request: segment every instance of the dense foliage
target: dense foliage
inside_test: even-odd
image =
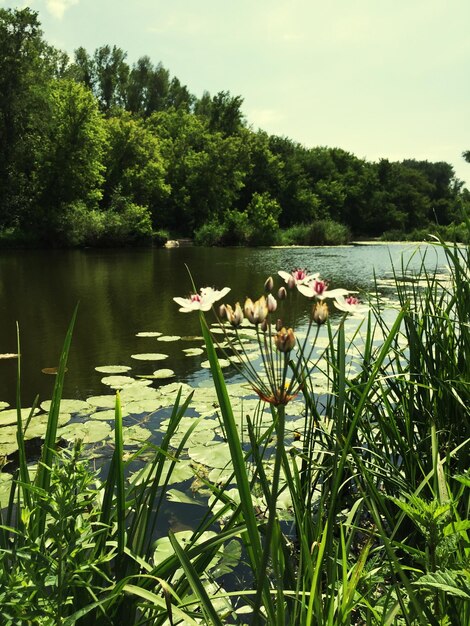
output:
[[[379,236],[385,232],[404,233],[433,224],[444,226],[461,223],[470,203],[470,196],[448,163],[412,160],[368,162],[338,148],[306,147],[286,137],[272,136],[248,126],[242,114],[242,98],[225,91],[197,98],[159,63],[156,67],[146,55],[129,65],[124,50],[106,45],[89,54],[83,47],[76,50],[73,59],[44,42],[37,14],[28,8],[21,10],[0,9],[0,231],[3,241],[33,240],[52,245],[91,245],[148,241],[154,232],[164,230],[208,244],[268,244],[281,241],[280,230],[299,226],[304,235],[320,219],[342,225],[354,235]]]

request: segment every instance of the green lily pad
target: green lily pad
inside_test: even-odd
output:
[[[155,379],[166,379],[171,378],[175,376],[175,372],[173,370],[169,369],[160,369],[153,372],[153,375]]]
[[[93,413],[89,416],[91,420],[114,421],[115,417],[115,410],[113,409],[106,409],[104,410],[100,410]],[[122,415],[125,416],[124,412],[121,406]]]
[[[183,349],[183,353],[184,352],[186,356],[198,356],[204,353],[204,350],[201,348],[189,348],[187,349]]]
[[[48,421],[48,414],[41,414],[33,417],[24,435],[25,439],[31,439],[35,437],[39,437],[44,438],[46,433]],[[70,421],[71,417],[71,413],[60,413],[58,417],[58,427],[64,426]]]
[[[131,446],[137,443],[141,443],[147,440],[151,437],[151,431],[137,424],[132,426],[126,427],[123,428],[123,442],[125,446]]]
[[[131,355],[131,358],[138,360],[158,361],[161,360],[168,358],[168,355],[160,353],[144,353],[140,354],[135,354]]]
[[[114,408],[116,403],[116,399],[115,395],[100,395],[96,396],[92,396],[86,399],[90,406],[91,411],[95,408]]]
[[[109,437],[112,431],[111,427],[107,422],[95,420],[89,420],[85,422],[75,422],[58,429],[58,435],[68,441],[72,441],[80,439],[86,444],[99,442]]]
[[[177,335],[168,335],[164,336],[160,336],[157,340],[157,341],[166,342],[170,342],[179,341],[181,338],[181,336]]]
[[[198,537],[196,541],[190,541],[194,533],[192,530],[183,530],[174,533],[175,537],[180,545],[184,548],[188,545],[195,545],[200,544],[216,536],[216,533],[212,531],[205,531]],[[162,537],[155,542],[155,551],[153,557],[155,565],[158,565],[166,559],[174,555],[174,551],[171,543],[168,537]]]
[[[145,337],[149,338],[154,337],[159,337],[163,334],[160,332],[154,331],[150,331],[148,332],[140,332],[136,334],[136,337]]]
[[[136,382],[134,378],[129,376],[119,375],[112,375],[101,378],[101,382],[104,384],[109,386],[114,389],[121,389],[127,385],[131,384]]]
[[[7,410],[3,410],[0,414],[0,426],[5,426],[13,424],[16,424],[17,420],[17,409],[9,409]],[[21,408],[21,415],[23,422],[28,418],[32,408]],[[39,409],[35,409],[35,414],[39,413]]]
[[[222,359],[218,359],[219,365],[222,368],[226,368],[230,366],[231,365],[231,361],[229,359],[225,359],[221,358]],[[201,363],[201,367],[205,369],[210,369],[210,363],[207,359]]]
[[[4,409],[9,407],[10,406],[8,402],[0,401],[0,411]]]
[[[160,480],[162,484],[168,480],[168,484],[178,484],[194,478],[194,472],[188,460],[178,460],[172,467],[172,462],[167,459],[164,463]],[[130,478],[130,483],[137,486],[146,482],[149,480],[153,480],[155,469],[153,465],[149,463],[145,467],[133,474]]]
[[[60,403],[60,408],[61,412],[76,413],[86,413],[90,411],[90,405],[86,402],[81,400],[71,399],[62,399]],[[50,410],[51,405],[51,401],[48,400],[41,403],[41,409],[47,412]]]
[[[116,365],[108,365],[106,366],[101,366],[95,367],[95,370],[101,373],[110,374],[121,374],[126,372],[132,369],[130,366]]]
[[[211,441],[208,445],[200,445],[188,448],[188,456],[197,463],[199,463],[211,468],[218,468],[222,469],[228,467],[232,462],[229,445],[227,443]]]
[[[156,389],[148,387],[149,386],[138,384],[143,382],[147,384],[151,383],[151,381],[138,381],[131,385],[124,387],[120,395],[121,397],[121,402],[124,403],[135,401],[155,400],[159,399],[159,395]]]

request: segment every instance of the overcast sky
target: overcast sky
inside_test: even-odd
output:
[[[0,0],[0,7],[28,6],[38,12],[46,40],[69,53],[81,45],[91,52],[101,45],[116,45],[126,51],[129,64],[147,54],[155,64],[160,62],[198,97],[206,90],[213,95],[222,89],[244,98],[243,111],[249,124],[273,134],[285,135],[307,146],[338,146],[368,160],[412,158],[451,162],[458,177],[470,183],[470,166],[461,157],[462,150],[470,150],[470,0],[69,0],[32,0],[26,3]]]

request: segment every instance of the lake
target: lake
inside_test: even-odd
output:
[[[193,383],[207,376],[207,370],[201,370],[202,356],[188,358],[183,352],[184,348],[202,346],[202,341],[163,342],[153,338],[135,336],[140,332],[158,331],[166,335],[189,337],[200,334],[197,315],[181,314],[171,298],[190,294],[191,284],[186,267],[190,269],[197,286],[232,287],[226,301],[231,303],[249,296],[255,298],[262,293],[265,279],[280,269],[306,268],[329,280],[331,288],[340,287],[366,292],[373,289],[374,274],[379,279],[390,278],[392,263],[400,270],[402,254],[416,272],[422,263],[422,253],[426,249],[425,261],[427,268],[444,270],[445,261],[440,249],[423,245],[417,253],[417,244],[376,244],[329,247],[247,249],[239,248],[197,248],[48,251],[34,250],[0,251],[0,353],[16,353],[16,320],[20,325],[22,361],[22,404],[29,407],[37,393],[42,401],[51,397],[54,377],[42,373],[43,368],[56,367],[67,327],[76,303],[79,307],[63,397],[85,399],[91,395],[111,392],[100,380],[104,376],[93,368],[103,365],[126,365],[132,367],[131,375],[148,374],[160,367],[174,369],[178,381]],[[0,400],[15,405],[17,361],[0,359]],[[144,352],[166,353],[168,358],[157,363],[132,359],[131,355]],[[307,300],[299,298],[298,322],[307,316],[310,307]]]

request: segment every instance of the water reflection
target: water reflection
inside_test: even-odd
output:
[[[39,251],[4,251],[0,253],[0,353],[16,352],[16,320],[20,324],[22,352],[22,390],[23,406],[29,405],[37,393],[43,399],[50,398],[54,379],[41,373],[43,368],[57,365],[63,339],[75,305],[80,303],[63,397],[83,398],[110,391],[100,382],[103,375],[93,370],[96,365],[132,365],[132,374],[148,374],[161,367],[174,369],[180,381],[199,379],[200,363],[205,357],[186,357],[182,349],[202,346],[201,340],[166,343],[150,338],[135,337],[139,331],[159,331],[167,335],[193,336],[199,334],[197,315],[179,314],[172,298],[190,292],[190,282],[185,266],[189,266],[197,286],[231,286],[230,302],[261,294],[266,276],[276,274],[278,269],[305,267],[329,279],[332,287],[343,286],[350,289],[367,290],[372,289],[374,273],[379,278],[390,275],[391,261],[399,268],[402,253],[416,270],[422,262],[415,245],[348,246],[333,248],[221,249],[191,248],[129,250]],[[16,361],[0,361],[0,399],[14,404],[16,380]],[[162,352],[168,354],[168,359],[155,363],[132,360],[131,355],[140,352]],[[431,268],[444,266],[444,259],[437,249],[427,251],[426,265]],[[299,298],[297,314],[299,319],[307,315],[310,306],[306,300]]]

